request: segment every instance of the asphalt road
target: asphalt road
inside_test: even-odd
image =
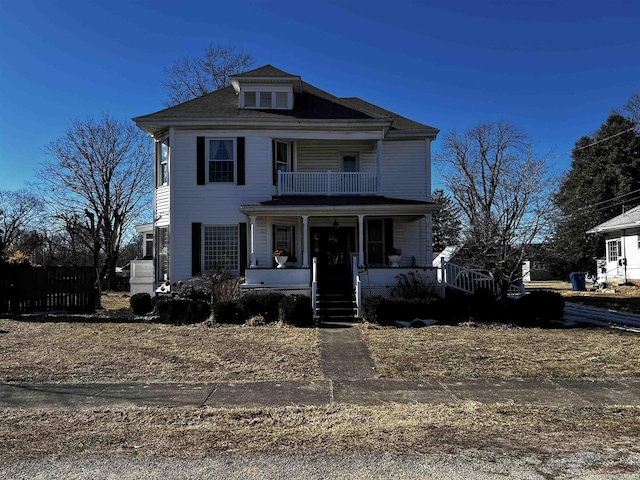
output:
[[[151,479],[285,479],[466,479],[480,480],[489,479],[638,479],[640,474],[640,454],[612,450],[607,452],[587,453],[558,458],[542,458],[533,455],[516,458],[512,456],[493,453],[489,454],[478,451],[468,451],[454,455],[264,455],[238,456],[218,455],[202,459],[133,458],[68,460],[38,460],[0,466],[0,479]]]

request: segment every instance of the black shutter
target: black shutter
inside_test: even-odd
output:
[[[393,241],[393,222],[392,218],[385,218],[384,221],[384,246],[385,250],[384,254],[386,260],[387,256],[387,252],[394,246]]]
[[[202,223],[192,223],[192,276],[196,276],[201,274],[202,268]]]
[[[245,137],[238,137],[237,140],[237,185],[245,185]]]
[[[197,137],[197,185],[205,185],[206,181],[205,172],[205,137]]]
[[[247,265],[248,248],[247,235],[247,223],[242,221],[239,225],[240,246],[239,255],[239,275],[244,276]]]
[[[277,169],[276,154],[276,144],[275,140],[272,140],[272,174],[273,186],[277,186],[278,173]]]

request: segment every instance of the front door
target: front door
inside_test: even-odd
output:
[[[355,227],[311,227],[312,248],[313,256],[317,257],[318,277],[319,283],[325,283],[333,281],[350,282],[351,276],[351,253],[354,249],[355,233]]]

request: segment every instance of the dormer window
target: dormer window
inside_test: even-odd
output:
[[[260,87],[254,86],[243,87],[241,95],[241,108],[256,109],[291,109],[293,106],[293,93],[291,88],[279,86]]]

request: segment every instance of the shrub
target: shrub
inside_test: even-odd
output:
[[[248,319],[254,316],[260,315],[264,317],[264,308],[262,299],[263,295],[258,293],[253,292],[249,292],[244,294],[238,299],[237,304],[241,315],[244,320]]]
[[[310,327],[314,325],[312,308],[310,298],[306,296],[297,294],[292,294],[294,295],[286,296],[280,300],[279,307],[279,320],[288,325],[293,325],[299,327]]]
[[[278,321],[279,317],[279,305],[282,300],[287,297],[284,294],[276,292],[269,292],[267,293],[259,294],[261,298],[259,299],[262,303],[262,311],[261,313],[264,318],[266,322],[270,323]]]
[[[441,305],[442,313],[441,321],[448,323],[456,323],[460,321],[466,321],[469,319],[471,308],[471,295],[467,294],[455,289],[447,288],[445,292],[445,297]]]
[[[134,314],[139,315],[145,315],[152,310],[151,297],[148,293],[138,293],[131,296],[130,301],[130,307]]]
[[[240,314],[240,310],[237,303],[232,300],[225,300],[213,304],[212,309],[212,313],[214,320],[218,323],[228,323],[232,324],[243,323],[244,319]]]
[[[211,312],[210,306],[207,302],[195,300],[191,300],[175,297],[162,295],[155,298],[153,311],[162,323],[168,323],[176,325],[198,323],[204,321],[210,316]]]
[[[529,293],[517,300],[517,308],[513,320],[517,323],[524,326],[538,326],[542,327],[549,326],[551,320],[563,320],[565,302],[563,298],[559,293],[546,291],[535,291]]]
[[[430,311],[431,300],[411,300],[393,297],[372,296],[364,299],[362,309],[362,315],[364,320],[371,323],[382,325],[394,325],[397,320],[411,321],[416,318],[431,318]]]
[[[493,291],[482,288],[475,290],[471,297],[470,314],[476,321],[483,322],[494,321],[499,317],[498,313],[497,304]]]
[[[415,270],[411,270],[406,274],[401,274],[396,276],[397,284],[389,289],[392,297],[396,297],[408,299],[439,297],[436,292],[435,286],[432,279],[427,276],[426,270]]]
[[[176,294],[177,297],[189,300],[195,300],[207,302],[211,302],[211,294],[209,289],[203,284],[194,282],[190,282],[180,286],[177,291]]]

